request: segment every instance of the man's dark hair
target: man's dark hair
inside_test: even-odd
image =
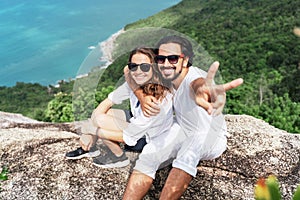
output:
[[[174,35],[170,35],[172,36],[167,36],[162,38],[157,44],[157,51],[162,44],[175,43],[180,45],[181,46],[181,50],[184,55],[190,58],[189,59],[187,66],[187,67],[192,66],[194,54],[192,45],[190,41],[185,38],[184,38],[180,36]]]

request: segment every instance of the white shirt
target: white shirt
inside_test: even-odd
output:
[[[173,95],[171,93],[167,93],[166,97],[159,103],[160,109],[160,113],[155,116],[145,117],[138,102],[138,100],[134,93],[130,88],[126,82],[114,91],[107,96],[115,104],[121,104],[123,100],[125,100],[129,98],[130,102],[131,111],[133,115],[127,128],[123,130],[123,137],[124,141],[127,145],[134,146],[139,139],[145,135],[148,144],[151,140],[151,139],[160,135],[168,131],[172,124],[173,120],[172,99]]]
[[[198,68],[190,66],[187,74],[184,79],[175,93],[173,101],[176,119],[178,123],[183,130],[188,136],[196,133],[205,140],[206,136],[213,134],[217,134],[226,135],[226,126],[224,116],[220,115],[216,117],[209,115],[205,109],[195,103],[194,96],[193,92],[190,86],[191,82],[200,77],[205,78],[207,74],[206,72]]]

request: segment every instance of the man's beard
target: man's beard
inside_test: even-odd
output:
[[[165,77],[167,76],[163,73],[162,72],[164,69],[173,69],[176,73],[176,67],[175,66],[169,67],[162,66],[161,65],[160,70],[164,79],[167,81],[172,81],[176,79],[180,74],[182,70],[179,71],[179,73],[177,73],[173,76],[169,78],[170,77]]]

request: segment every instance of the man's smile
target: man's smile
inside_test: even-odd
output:
[[[169,67],[161,66],[160,69],[162,73],[166,76],[168,76],[172,74],[173,74],[176,69],[176,67],[172,66],[173,67]]]

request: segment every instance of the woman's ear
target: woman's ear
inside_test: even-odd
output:
[[[129,69],[127,64],[123,69],[123,73],[125,74],[129,73]]]

